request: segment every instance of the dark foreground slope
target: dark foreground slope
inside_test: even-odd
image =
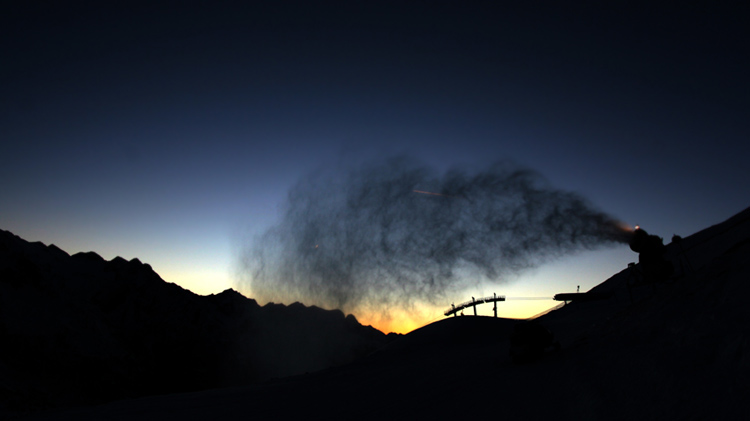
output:
[[[0,411],[27,411],[60,406],[83,405],[148,395],[192,391],[242,384],[322,369],[350,362],[378,348],[386,342],[386,335],[372,328],[360,325],[354,317],[296,303],[289,306],[270,304],[263,307],[231,290],[209,296],[199,296],[162,280],[149,266],[135,259],[128,261],[121,258],[106,261],[93,252],[69,255],[53,245],[29,243],[6,231],[0,231]]]
[[[538,322],[553,330],[563,349],[548,353],[539,361],[515,365],[508,356],[508,339],[517,321],[479,317],[449,318],[410,333],[356,363],[320,372],[241,387],[115,402],[103,406],[38,414],[33,419],[233,419],[260,419],[300,417],[307,419],[475,419],[485,417],[505,419],[745,419],[747,411],[745,401],[750,392],[750,312],[746,303],[750,293],[750,209],[733,218],[669,246],[669,256],[678,268],[678,277],[671,283],[633,285],[632,272],[627,268],[596,287],[595,291],[612,294],[608,300],[573,303],[541,317]]]

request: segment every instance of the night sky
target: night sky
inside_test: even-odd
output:
[[[164,279],[203,295],[238,286],[240,256],[253,239],[274,224],[288,191],[301,177],[323,167],[405,154],[441,172],[457,165],[481,170],[496,161],[509,160],[542,173],[552,186],[584,195],[592,205],[629,224],[638,224],[668,241],[674,233],[685,236],[725,219],[750,205],[748,151],[750,106],[748,10],[715,5],[671,7],[602,4],[596,8],[528,2],[184,2],[16,2],[2,7],[0,22],[0,227],[31,241],[51,242],[70,253],[93,250],[108,259],[118,256],[150,263]],[[587,290],[638,259],[625,245],[566,256],[509,280],[488,284],[455,297],[455,303],[494,293],[523,297]],[[531,316],[556,302],[520,300],[501,304],[501,316]],[[442,316],[443,306],[425,310],[410,322],[376,323],[378,327],[403,331]],[[376,320],[365,314],[354,314],[364,322]]]

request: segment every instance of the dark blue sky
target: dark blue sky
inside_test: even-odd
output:
[[[27,2],[3,8],[0,29],[3,63],[0,67],[0,178],[0,227],[32,240],[54,243],[70,252],[93,249],[109,259],[117,255],[149,261],[164,278],[204,294],[231,287],[235,257],[244,239],[272,225],[289,186],[310,170],[337,161],[407,153],[441,169],[458,164],[478,168],[508,158],[542,172],[554,186],[584,194],[594,205],[631,224],[639,224],[668,239],[674,233],[687,235],[726,218],[748,206],[748,150],[750,98],[747,10],[714,5],[676,7],[605,5],[596,8],[524,2],[266,2],[167,2]],[[588,257],[603,265],[598,271],[566,275],[573,282],[592,286],[636,258],[625,249]],[[553,289],[569,289],[575,286],[556,280]]]

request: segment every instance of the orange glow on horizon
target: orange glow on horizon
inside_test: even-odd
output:
[[[445,308],[423,306],[410,312],[401,310],[393,312],[387,316],[376,314],[353,314],[361,324],[371,326],[385,333],[395,333],[406,334],[427,325],[453,316],[444,316],[443,312]],[[522,320],[535,317],[561,304],[550,299],[548,300],[531,301],[523,300],[514,300],[498,302],[498,318]],[[493,305],[485,303],[477,306],[478,316],[490,317],[494,315],[493,310]],[[465,316],[458,315],[457,317],[473,317],[473,309],[469,308],[463,312]]]
[[[386,334],[391,333],[406,334],[424,325],[411,321],[403,321],[399,320],[375,322],[371,322],[364,318],[359,320],[361,324],[366,326],[368,325]]]
[[[427,317],[414,317],[414,315],[407,315],[404,313],[398,317],[394,316],[385,316],[376,314],[359,316],[355,314],[355,316],[361,325],[371,326],[386,334],[391,333],[395,333],[406,334],[425,325],[432,321]]]

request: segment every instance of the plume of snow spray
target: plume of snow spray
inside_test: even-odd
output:
[[[415,303],[443,303],[450,293],[487,280],[497,282],[561,255],[614,243],[628,243],[629,233],[618,221],[591,206],[581,195],[552,188],[537,172],[507,163],[498,163],[482,171],[472,172],[454,169],[442,174],[409,158],[403,157],[330,172],[320,171],[301,180],[290,190],[280,223],[263,234],[245,251],[243,263],[246,277],[243,283],[259,301],[291,302],[295,301],[348,311],[362,310],[386,313],[389,305],[407,309]]]

